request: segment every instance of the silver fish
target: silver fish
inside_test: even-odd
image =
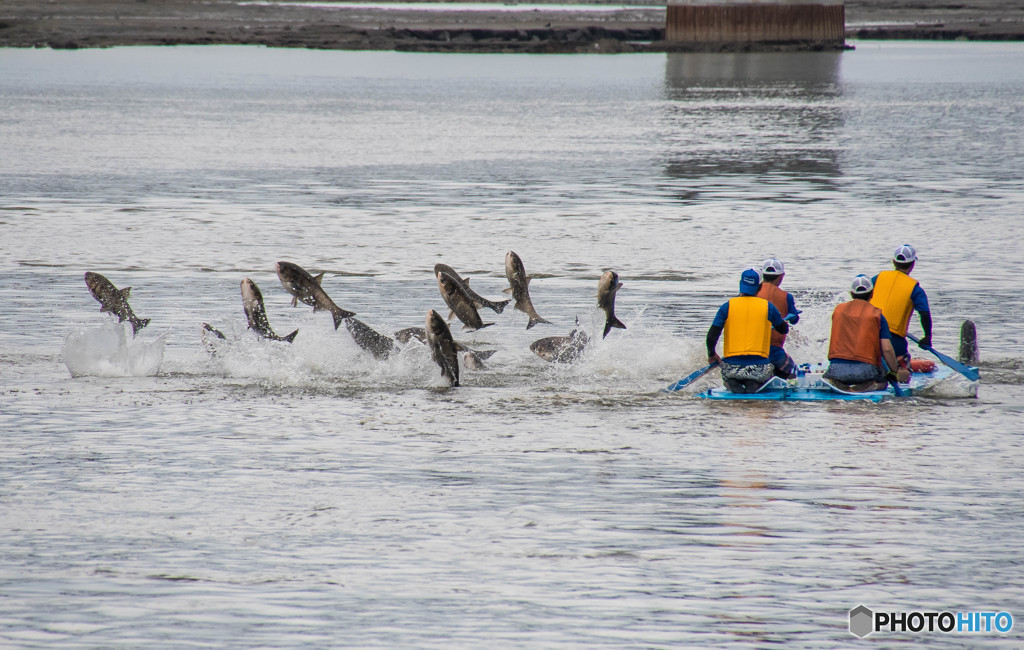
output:
[[[434,266],[435,275],[441,272],[446,273],[459,283],[464,291],[478,307],[486,307],[500,314],[511,300],[491,301],[482,297],[469,287],[469,278],[463,278],[451,267],[443,263],[439,263]]]
[[[530,329],[539,323],[551,323],[537,314],[530,297],[528,286],[530,281],[520,258],[515,252],[510,251],[506,254],[505,263],[505,269],[507,278],[511,287],[505,291],[511,291],[515,301],[514,308],[526,314],[529,318],[526,329]]]
[[[281,261],[276,264],[276,272],[284,288],[293,295],[292,306],[296,306],[298,301],[313,307],[315,311],[325,310],[331,312],[336,330],[343,320],[357,314],[338,307],[321,286],[323,272],[314,277],[301,267],[293,263]]]
[[[469,347],[463,344],[458,341],[454,341],[455,347],[458,352],[462,353],[468,369],[479,369],[472,366],[476,365],[483,366],[482,362],[495,354],[498,350],[477,350]],[[408,343],[414,339],[425,344],[427,340],[425,328],[411,327],[395,332],[395,338],[402,343]]]
[[[602,338],[607,336],[611,328],[617,328],[626,329],[626,326],[614,314],[616,292],[623,286],[618,280],[618,275],[613,271],[608,270],[602,275],[599,281],[597,297],[598,301],[598,307],[605,311],[606,319]]]
[[[432,309],[427,311],[425,323],[425,329],[428,347],[430,347],[433,359],[441,369],[441,373],[448,381],[451,387],[459,387],[459,368],[457,352],[448,326],[444,319]]]
[[[495,324],[493,323],[484,323],[481,318],[474,302],[455,279],[444,272],[437,272],[437,277],[439,289],[442,297],[448,306],[464,325],[463,329],[473,331]]]
[[[249,278],[244,278],[241,282],[241,292],[244,311],[246,315],[249,328],[261,336],[270,340],[292,342],[297,334],[298,329],[283,337],[278,336],[271,328],[267,317],[262,293],[256,284]]]
[[[364,350],[369,351],[376,359],[385,359],[398,350],[391,338],[377,332],[358,319],[350,317],[344,321],[348,330],[357,344]]]
[[[530,346],[531,351],[547,361],[557,363],[573,363],[579,359],[584,349],[589,342],[589,338],[585,331],[579,328],[577,319],[577,327],[567,336],[546,337],[533,342]]]
[[[141,319],[136,316],[128,303],[131,287],[127,287],[119,290],[103,275],[93,272],[85,272],[85,282],[91,294],[101,305],[101,312],[108,312],[117,316],[120,323],[126,320],[131,324],[133,331],[133,336],[150,322],[150,319]]]

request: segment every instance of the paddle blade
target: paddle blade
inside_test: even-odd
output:
[[[718,365],[717,363],[713,363],[697,370],[664,389],[665,392],[675,392],[690,384],[704,376],[708,372]]]
[[[898,383],[898,379],[888,374],[890,369],[884,358],[881,361],[882,367],[887,374],[887,381],[892,388],[896,397],[903,397],[903,392]]]
[[[981,377],[978,369],[974,367],[970,367],[930,347],[925,348],[934,355],[943,363],[958,372],[971,381],[976,381]],[[909,333],[907,338],[919,344],[919,338]]]

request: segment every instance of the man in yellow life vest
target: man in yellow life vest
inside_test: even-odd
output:
[[[873,282],[867,276],[859,275],[853,279],[851,290],[851,301],[838,305],[833,312],[828,357],[830,364],[823,376],[842,389],[857,392],[882,390],[887,387],[887,376],[895,379],[896,357],[893,349],[889,324],[880,309],[871,304],[874,287]]]
[[[761,272],[750,267],[742,272],[739,287],[739,295],[724,303],[718,310],[706,338],[708,360],[710,364],[720,363],[723,381],[730,391],[738,393],[753,393],[772,378],[774,367],[769,360],[770,346],[770,333],[774,330],[786,334],[789,328],[778,309],[766,299],[757,296],[762,283]],[[723,349],[724,358],[719,356],[716,351],[717,343],[724,330],[725,337]]]
[[[910,355],[906,338],[912,313],[915,309],[919,314],[923,335],[918,344],[924,350],[931,346],[932,321],[927,296],[917,281],[909,276],[917,260],[916,251],[912,246],[904,244],[896,249],[893,256],[894,270],[884,271],[872,278],[874,289],[871,304],[881,309],[889,324],[892,337],[892,343],[900,368],[900,381],[909,381],[910,372],[909,367]]]
[[[763,276],[763,282],[757,296],[766,299],[778,309],[786,321],[792,325],[798,322],[801,311],[797,309],[792,295],[779,287],[785,275],[785,269],[782,261],[774,258],[770,258],[762,262],[761,269]],[[786,339],[786,335],[774,330],[771,334],[769,359],[774,368],[774,374],[784,379],[796,378],[797,374],[796,362],[783,349]]]

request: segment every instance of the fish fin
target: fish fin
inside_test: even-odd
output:
[[[150,323],[150,319],[138,319],[131,321],[132,326],[133,330],[133,336],[141,329],[148,325]]]
[[[475,350],[471,351],[475,356],[481,360],[487,360],[497,352],[496,348],[493,350]]]
[[[324,272],[322,272],[316,276],[313,277],[314,281],[319,285],[322,285],[322,280],[324,276]]]
[[[493,309],[496,313],[501,314],[506,306],[512,301],[510,300],[506,300],[500,301],[493,302],[488,306]]]
[[[511,286],[510,287],[503,289],[502,293],[505,294],[509,294],[513,293],[513,290]]]
[[[455,314],[454,310],[453,310],[449,312],[449,313],[446,320],[450,322],[455,315]]]
[[[618,282],[616,288],[615,286],[615,291],[617,291],[623,287],[623,283],[622,282]]]
[[[342,322],[346,319],[356,315],[355,312],[351,312],[340,308],[335,309],[337,310],[332,310],[332,314],[334,321],[334,326],[336,330],[337,330]]]
[[[522,300],[516,300],[513,306],[513,308],[520,311],[524,313],[529,313],[526,307],[527,303]]]
[[[291,333],[281,338],[281,340],[291,343],[295,340],[294,339],[298,333],[298,329]]]
[[[468,277],[464,277],[463,280],[463,284],[468,287],[470,282],[470,278]]]
[[[551,324],[551,322],[541,317],[537,316],[535,317],[530,317],[529,321],[527,325],[526,329],[530,329],[536,325],[542,323]]]
[[[227,339],[226,338],[223,333],[218,330],[207,323],[203,323],[203,329],[210,332],[219,339],[223,340]]]
[[[604,329],[603,338],[607,336],[611,329],[614,328],[627,329],[625,325],[616,317],[612,317],[611,319],[607,320]]]
[[[297,307],[298,301],[298,300],[297,296],[293,296],[292,300],[291,301],[291,306],[294,307],[292,308]]]
[[[496,324],[493,322],[489,323],[486,323],[482,324],[480,328],[476,328],[478,329],[481,329]]]
[[[130,297],[131,287],[126,287],[119,290],[119,291],[124,299],[128,299]]]

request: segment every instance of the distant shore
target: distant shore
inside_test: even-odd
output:
[[[604,53],[685,49],[664,42],[665,0],[639,6],[617,4],[587,5],[448,3],[443,4],[308,2],[244,2],[224,0],[62,0],[54,4],[37,0],[0,0],[0,47],[41,47],[69,49],[137,45],[248,44],[276,47],[355,50],[385,50],[445,52]],[[1024,41],[1024,3],[1017,0],[970,0],[929,9],[916,0],[863,0],[846,2],[846,39],[888,39]],[[803,49],[804,43],[781,44],[770,49]]]

